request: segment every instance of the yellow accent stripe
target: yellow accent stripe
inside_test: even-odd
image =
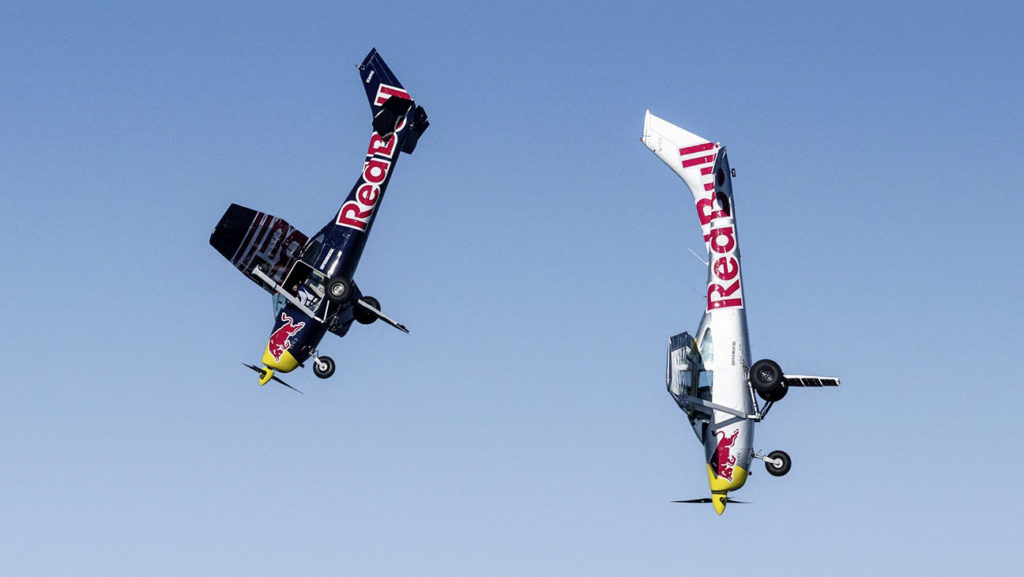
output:
[[[262,363],[266,366],[279,372],[286,373],[291,371],[298,367],[298,361],[288,351],[284,351],[280,359],[275,359],[270,352],[268,345],[262,357]]]
[[[733,467],[732,480],[722,477],[716,476],[710,465],[706,465],[709,483],[709,485],[713,493],[725,492],[739,489],[744,485],[748,475],[748,471],[739,466]]]

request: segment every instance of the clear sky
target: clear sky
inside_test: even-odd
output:
[[[1024,12],[1019,3],[875,2],[658,2],[397,3],[5,2],[0,7],[0,160],[3,380],[0,414],[0,573],[7,575],[512,575],[819,575],[1007,573],[1021,566],[1021,378],[1024,182]],[[272,213],[311,233],[328,221],[357,177],[370,131],[368,108],[354,67],[372,46],[378,49],[433,122],[414,155],[401,159],[355,279],[413,332],[407,336],[378,323],[322,343],[340,367],[329,382],[302,370],[287,379],[307,394],[258,384],[241,363],[258,361],[271,328],[271,301],[208,245],[209,232],[231,201]],[[692,202],[681,181],[638,141],[647,109],[730,149],[752,350],[791,371],[839,375],[840,390],[793,391],[756,430],[756,449],[789,451],[794,470],[779,480],[757,468],[726,514],[670,501],[708,495],[702,450],[663,385],[667,337],[697,327],[706,271],[686,250],[702,248]]]

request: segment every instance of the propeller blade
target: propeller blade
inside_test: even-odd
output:
[[[275,375],[270,379],[281,384],[286,387],[295,391],[301,394],[305,394],[302,391],[290,385]],[[243,363],[242,362],[243,366],[250,368],[262,376],[264,373],[265,369],[249,364]]]
[[[700,498],[696,499],[684,500],[671,501],[674,503],[699,504],[708,504],[714,502],[709,498]],[[750,504],[750,502],[735,500],[727,497],[726,502],[730,504]]]
[[[277,382],[290,389],[294,390],[300,394],[304,394],[302,391],[290,385],[279,378],[276,375],[271,377],[272,380]]]

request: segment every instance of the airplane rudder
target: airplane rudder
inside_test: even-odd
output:
[[[376,115],[382,105],[389,99],[396,96],[408,100],[413,100],[395,76],[374,47],[364,59],[362,63],[358,68],[370,107],[372,115]]]
[[[709,215],[707,204],[708,197],[713,194],[715,185],[713,171],[720,148],[720,145],[654,115],[649,110],[645,112],[643,142],[646,147],[683,180],[697,206],[700,223],[706,239],[708,233]]]
[[[404,116],[409,122],[407,133],[402,142],[402,153],[412,153],[415,149],[419,138],[429,125],[427,114],[423,106],[417,106],[410,95],[374,48],[367,55],[359,68],[360,74],[371,110],[374,131],[382,135],[388,134]]]

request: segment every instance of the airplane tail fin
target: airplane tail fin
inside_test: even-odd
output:
[[[646,147],[652,151],[682,179],[693,196],[704,237],[708,238],[711,220],[715,213],[712,200],[715,196],[717,168],[729,169],[724,157],[724,150],[721,146],[651,114],[649,110],[645,112],[644,130],[642,140]],[[722,185],[726,185],[729,174],[722,174]]]
[[[406,91],[374,47],[367,55],[358,68],[371,109],[374,131],[386,139],[393,133],[404,128],[403,123],[409,123],[408,130],[402,141],[402,152],[412,153],[420,135],[430,126],[425,110],[420,106],[416,106],[410,94]]]

